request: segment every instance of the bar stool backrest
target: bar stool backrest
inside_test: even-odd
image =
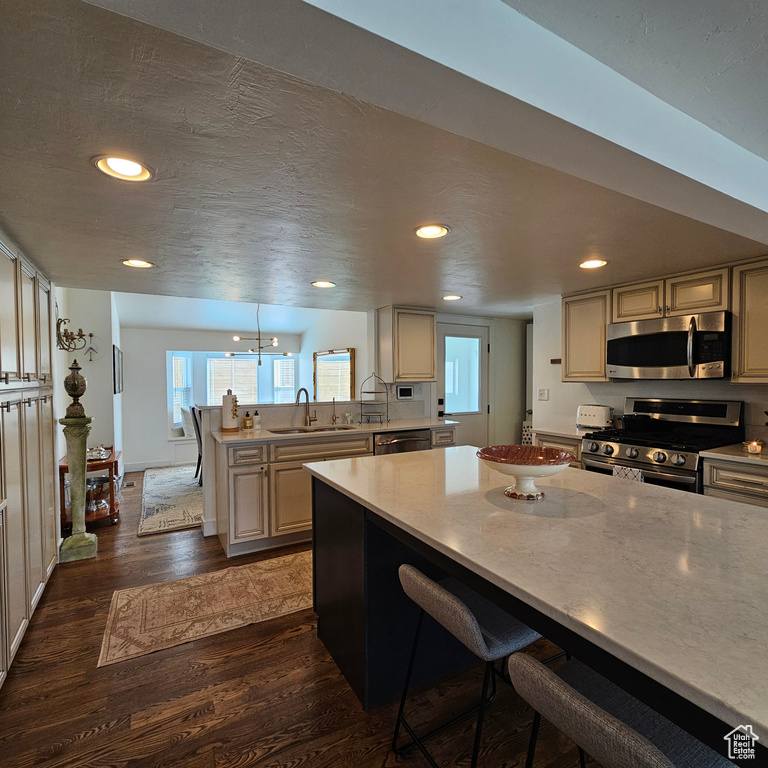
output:
[[[553,672],[542,664],[529,656],[518,653],[509,657],[508,668],[511,681],[522,698],[544,717],[573,740],[605,768],[674,768],[673,763],[645,738],[576,691]]]
[[[491,660],[491,655],[475,616],[462,601],[411,565],[404,564],[399,567],[399,577],[403,588],[408,597],[443,626],[479,658],[487,661]]]

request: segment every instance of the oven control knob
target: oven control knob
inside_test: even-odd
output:
[[[603,453],[608,456],[612,455],[614,453],[614,449],[612,445],[608,444],[603,447]]]
[[[667,457],[665,453],[661,451],[657,451],[652,456],[653,460],[659,463],[664,463]]]
[[[634,459],[638,457],[639,453],[638,449],[634,447],[631,447],[627,449],[626,454],[628,457]]]
[[[686,462],[686,457],[681,454],[674,454],[671,458],[672,463],[678,466],[683,466]]]
[[[598,443],[593,441],[594,442],[590,442],[588,446],[588,450],[591,452],[597,452],[599,449],[599,445]]]

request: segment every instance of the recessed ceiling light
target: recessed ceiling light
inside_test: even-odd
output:
[[[444,301],[457,301],[463,298],[461,297],[463,296],[455,295],[447,295],[442,297]]]
[[[129,259],[121,261],[125,266],[142,269],[152,268],[155,267],[155,264],[144,260],[138,259]]]
[[[592,258],[585,261],[579,264],[579,267],[583,269],[592,269],[599,268],[605,266],[608,262],[605,260],[597,258]]]
[[[430,239],[440,238],[448,234],[450,230],[447,226],[440,224],[423,225],[414,230],[414,232],[419,238]]]
[[[151,180],[155,174],[153,170],[144,164],[136,161],[123,158],[105,155],[93,157],[91,162],[101,171],[107,175],[120,180],[139,182]]]
[[[313,281],[312,284],[314,287],[323,288],[331,288],[337,286],[334,282],[323,280],[319,280],[317,281]]]

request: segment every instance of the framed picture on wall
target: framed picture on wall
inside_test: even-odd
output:
[[[120,394],[123,390],[123,358],[121,350],[115,345],[113,345],[113,390],[114,394]]]

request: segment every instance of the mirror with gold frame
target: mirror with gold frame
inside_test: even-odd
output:
[[[330,401],[334,398],[338,401],[355,400],[355,375],[354,348],[320,351],[313,353],[313,361],[314,401]]]

